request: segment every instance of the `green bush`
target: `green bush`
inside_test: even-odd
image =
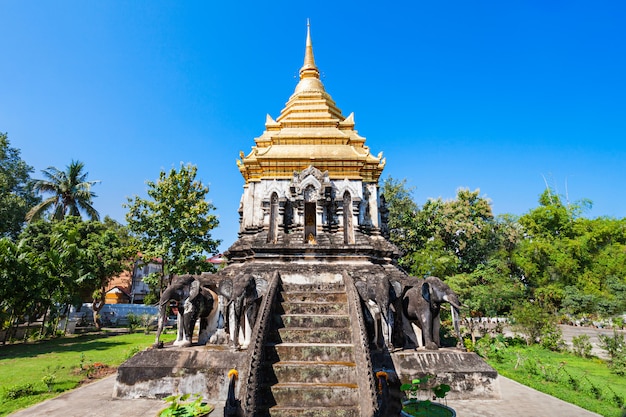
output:
[[[591,357],[591,353],[592,347],[589,336],[585,334],[580,335],[572,337],[573,353],[577,356],[587,358]]]
[[[142,350],[141,347],[137,346],[132,346],[127,352],[125,356],[125,360],[128,360]]]
[[[47,374],[42,377],[42,382],[46,385],[48,392],[51,392],[54,385],[54,383],[56,379],[56,375],[52,374]]]
[[[6,388],[3,394],[4,398],[8,399],[13,400],[26,396],[33,395],[34,393],[34,388],[32,383],[27,383],[23,384],[16,385]]]
[[[477,340],[476,344],[474,346],[475,352],[482,357],[487,358],[494,360],[498,362],[502,362],[503,358],[504,351],[507,346],[506,339],[503,335],[499,334],[493,337],[486,335]]]
[[[126,317],[128,322],[127,327],[130,333],[133,333],[135,329],[139,328],[142,324],[142,320],[141,316],[138,315],[131,312],[132,313],[128,313]]]
[[[539,304],[527,301],[512,310],[513,328],[523,334],[528,346],[535,344],[541,337],[544,332],[547,325],[551,324],[555,324],[555,318],[544,310]]]
[[[599,335],[599,343],[602,348],[607,351],[610,358],[608,365],[612,373],[622,376],[626,375],[626,342],[623,334],[619,333],[614,328],[613,336],[605,335]]]
[[[463,343],[465,348],[468,352],[475,352],[475,346],[471,338],[467,338],[467,337],[463,339]]]
[[[150,327],[157,317],[153,315],[147,314],[142,314],[140,317],[141,325],[144,329],[144,334],[149,334],[150,330]]]
[[[562,331],[560,327],[554,322],[548,322],[544,324],[541,330],[540,338],[540,342],[541,346],[547,349],[554,351],[561,351],[565,349],[566,345],[563,339],[562,335]]]

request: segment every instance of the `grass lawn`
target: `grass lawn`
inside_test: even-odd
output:
[[[487,358],[488,363],[504,376],[543,392],[607,417],[624,417],[624,401],[626,397],[626,376],[619,376],[611,373],[604,361],[597,358],[585,359],[566,352],[553,352],[535,345],[530,347],[522,346],[508,347],[502,351],[502,360]]]
[[[81,335],[75,335],[49,340],[0,346],[0,416],[5,416],[15,411],[32,405],[76,387],[83,381],[113,373],[118,366],[131,356],[154,343],[154,331],[147,335],[142,332],[130,333],[109,333],[103,332]],[[175,334],[171,332],[162,336],[161,341],[170,341],[175,339]],[[47,376],[50,383],[50,392],[43,378]],[[22,394],[16,398],[11,398],[11,394]]]

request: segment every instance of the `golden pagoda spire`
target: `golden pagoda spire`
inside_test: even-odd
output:
[[[310,29],[310,23],[307,18],[307,32],[305,52],[304,63],[300,71],[300,79],[307,77],[312,77],[319,78],[319,71],[315,63],[312,44]]]
[[[304,63],[300,70],[300,81],[295,90],[296,93],[303,91],[325,91],[324,87],[320,80],[320,73],[315,63],[312,44],[310,26],[310,22],[307,18],[307,33],[305,50]]]
[[[247,183],[264,181],[291,180],[295,172],[299,172],[313,166],[322,172],[327,172],[330,180],[358,180],[370,183],[377,183],[385,164],[382,155],[374,156],[365,144],[365,138],[359,135],[355,128],[354,114],[344,117],[324,87],[320,79],[320,74],[314,59],[310,25],[307,20],[307,31],[304,63],[300,71],[300,78],[294,92],[275,121],[270,115],[266,117],[265,130],[261,136],[255,138],[255,145],[249,155],[240,155],[239,169]]]

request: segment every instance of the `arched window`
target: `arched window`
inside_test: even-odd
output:
[[[270,206],[269,229],[267,239],[267,243],[276,243],[278,238],[278,223],[279,225],[278,216],[278,196],[276,192],[271,194],[270,202]]]
[[[344,244],[355,244],[353,221],[352,210],[352,199],[350,193],[346,191],[343,196],[343,217],[344,239]]]

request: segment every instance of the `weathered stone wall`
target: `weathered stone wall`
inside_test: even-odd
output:
[[[226,348],[205,346],[198,346],[183,348],[176,348],[169,345],[162,349],[150,349],[139,353],[128,360],[119,367],[113,396],[119,398],[163,398],[173,394],[200,394],[207,398],[222,401],[226,400],[229,381],[228,376],[229,369],[241,369],[247,359],[248,353],[231,351]]]

